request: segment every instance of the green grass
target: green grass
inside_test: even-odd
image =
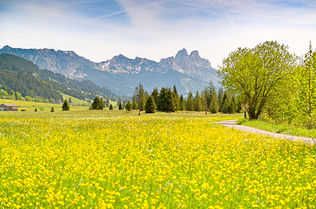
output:
[[[310,137],[315,138],[316,136],[316,129],[308,129],[294,126],[294,125],[283,124],[279,124],[267,121],[259,120],[250,120],[252,121],[246,120],[241,120],[239,123],[243,125],[244,125],[260,129],[276,133],[280,133],[293,135],[298,136]]]
[[[27,112],[34,112],[35,108],[39,111],[37,112],[50,112],[50,111],[53,106],[56,112],[62,111],[62,104],[56,104],[40,102],[18,100],[0,99],[0,104],[14,104],[18,106],[18,110],[21,111],[23,110]],[[80,111],[89,109],[89,106],[83,106],[75,105],[71,105],[70,107],[72,111]]]
[[[72,105],[78,106],[76,105],[83,106],[88,106],[90,105],[88,101],[86,101],[79,99],[75,97],[64,94],[62,94],[64,100],[68,100],[71,99]]]

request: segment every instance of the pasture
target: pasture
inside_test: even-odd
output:
[[[137,112],[86,111],[82,110],[50,113],[48,107],[46,112],[0,112],[0,208],[233,208],[316,208],[316,147],[298,142],[291,142],[238,131],[223,127],[214,123],[221,120],[240,119],[241,115],[204,115],[204,113],[182,113],[142,115],[138,117]]]

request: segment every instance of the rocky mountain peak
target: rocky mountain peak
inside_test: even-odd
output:
[[[13,49],[8,45],[5,45],[2,49],[3,50]]]
[[[137,57],[132,59],[120,54],[107,61],[96,63],[78,55],[72,51],[66,51],[51,49],[28,49],[12,48],[9,46],[4,46],[0,51],[0,53],[12,54],[28,60],[38,65],[40,69],[46,69],[53,72],[61,74],[69,78],[79,80],[87,79],[92,81],[101,86],[110,86],[117,92],[132,92],[134,83],[144,82],[144,85],[148,87],[156,87],[174,85],[178,85],[183,87],[183,91],[188,88],[196,89],[212,80],[215,85],[219,83],[220,79],[217,74],[217,71],[211,67],[210,63],[207,59],[201,58],[199,52],[195,50],[189,53],[185,48],[178,51],[176,55],[162,59],[158,62],[142,57]],[[123,86],[128,83],[124,88]]]
[[[199,51],[195,50],[191,52],[190,57],[195,58],[201,58],[199,54]]]
[[[120,54],[116,56],[113,57],[120,59],[130,59],[128,57],[122,54]]]
[[[184,48],[180,50],[179,50],[176,55],[175,57],[176,59],[179,58],[187,57],[188,55],[188,53],[186,49]]]

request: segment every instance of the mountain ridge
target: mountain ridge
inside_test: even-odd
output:
[[[31,61],[42,69],[46,69],[53,72],[61,74],[69,78],[77,80],[89,80],[100,86],[113,90],[114,93],[123,96],[130,96],[133,92],[135,86],[139,83],[148,83],[148,85],[144,85],[148,91],[155,87],[172,86],[176,83],[180,92],[185,94],[189,91],[195,91],[203,89],[211,80],[216,87],[220,86],[220,78],[217,71],[213,68],[208,60],[200,57],[199,53],[196,49],[190,53],[185,49],[179,50],[175,56],[160,59],[160,62],[145,58],[137,57],[133,59],[121,54],[114,56],[110,59],[100,62],[94,62],[80,55],[73,51],[67,51],[51,49],[31,49],[13,48],[7,45],[0,49],[0,53],[12,54]]]
[[[35,64],[28,60],[14,55],[6,54],[0,54],[0,89],[10,91],[19,92],[24,97],[28,96],[33,97],[39,97],[47,99],[54,102],[60,102],[63,93],[83,100],[92,100],[96,95],[110,97],[108,98],[116,97],[108,90],[97,86],[90,81],[84,80],[79,81],[77,80],[72,80],[60,74],[45,70],[40,70]]]

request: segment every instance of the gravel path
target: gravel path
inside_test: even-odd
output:
[[[223,121],[216,123],[222,125],[224,125],[223,126],[235,129],[252,133],[260,134],[265,135],[272,137],[289,140],[294,141],[303,141],[306,143],[316,144],[316,139],[307,137],[295,136],[286,134],[276,133],[271,132],[258,129],[242,125],[238,125],[236,120],[231,120],[227,121]]]

